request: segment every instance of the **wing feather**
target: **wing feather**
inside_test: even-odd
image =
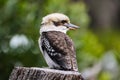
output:
[[[55,31],[52,31],[48,32],[43,32],[41,38],[41,42],[43,51],[46,51],[47,53],[53,61],[61,67],[61,68],[66,69],[73,69],[73,65],[74,63],[76,68],[77,67],[76,65],[76,61],[75,50],[73,44],[71,40],[68,36],[63,33]],[[74,58],[74,62],[73,60]]]

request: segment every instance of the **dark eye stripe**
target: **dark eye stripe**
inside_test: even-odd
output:
[[[68,22],[65,20],[61,20],[63,21],[57,22],[53,21],[53,22],[55,26],[59,26],[64,24]]]
[[[61,25],[61,22],[54,22],[53,20],[54,25],[57,26]]]

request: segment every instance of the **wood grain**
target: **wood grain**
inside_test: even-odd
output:
[[[39,68],[33,67],[29,68],[25,67],[15,67],[12,72],[9,78],[9,80],[84,80],[79,72],[71,71],[65,71],[52,69],[44,68]]]

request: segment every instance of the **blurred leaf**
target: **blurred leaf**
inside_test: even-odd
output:
[[[111,80],[110,74],[106,72],[102,72],[104,73],[101,73],[99,80]]]

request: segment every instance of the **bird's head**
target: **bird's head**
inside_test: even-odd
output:
[[[71,24],[69,19],[66,15],[59,13],[53,13],[48,15],[44,17],[43,17],[41,25],[40,33],[50,31],[58,31],[66,33],[67,31],[71,29],[75,29],[80,28],[78,26]]]

